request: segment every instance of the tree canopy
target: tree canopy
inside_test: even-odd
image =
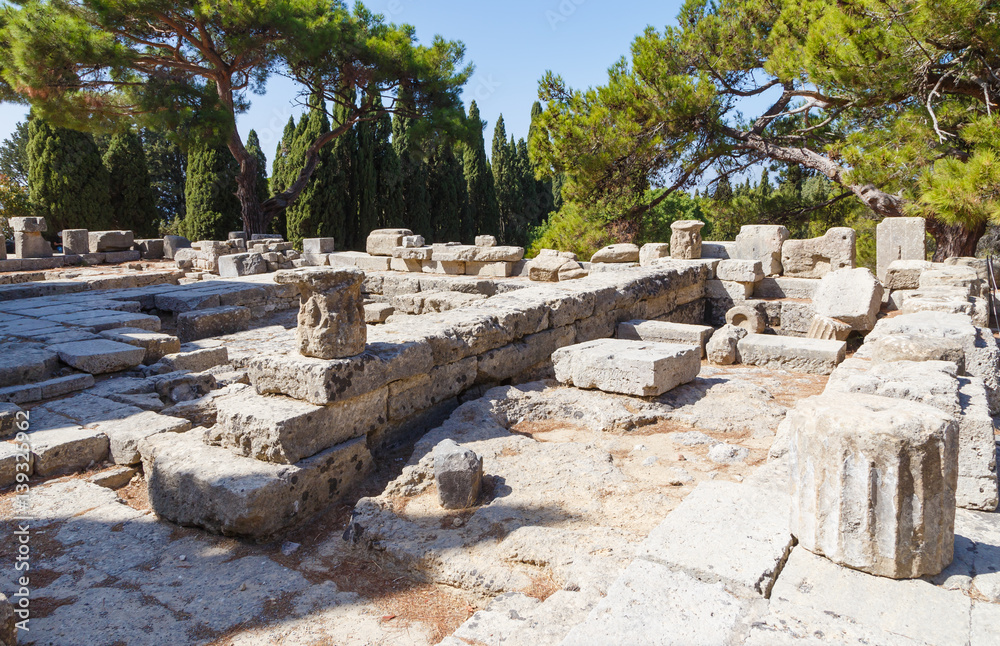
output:
[[[435,36],[429,45],[418,45],[413,27],[391,25],[359,3],[352,9],[337,0],[235,0],[225,3],[204,3],[179,0],[16,0],[0,12],[0,44],[1,92],[9,87],[54,124],[82,129],[107,129],[123,118],[140,120],[140,125],[166,127],[195,141],[212,136],[225,143],[239,165],[238,192],[245,229],[262,234],[271,219],[299,196],[316,166],[321,148],[360,121],[377,119],[382,110],[422,117],[420,126],[434,129],[457,128],[461,119],[459,92],[472,70],[461,66],[465,46]],[[258,158],[248,151],[235,125],[235,116],[247,108],[249,92],[261,92],[270,74],[283,74],[299,83],[302,97],[319,96],[324,110],[331,105],[349,108],[340,126],[318,137],[306,153],[307,160],[295,181],[262,204],[257,199]],[[408,97],[405,103],[395,101],[401,90]]]
[[[824,176],[843,190],[830,199],[857,198],[879,216],[926,215],[940,255],[972,255],[988,220],[1000,217],[997,96],[1000,92],[1000,6],[995,0],[731,0],[688,0],[681,10],[677,27],[649,28],[632,44],[631,55],[610,67],[607,85],[581,90],[572,88],[550,71],[540,82],[540,94],[549,106],[538,119],[531,149],[545,174],[567,173],[564,196],[577,201],[598,200],[620,220],[635,222],[660,199],[716,176],[714,182],[740,175],[762,163],[794,164]],[[651,198],[650,187],[666,187]]]

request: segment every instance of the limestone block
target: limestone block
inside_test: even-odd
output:
[[[385,322],[387,318],[393,314],[395,310],[392,306],[386,303],[373,303],[364,305],[365,322],[368,324],[380,324]]]
[[[850,325],[829,317],[821,316],[815,316],[807,333],[805,338],[828,340],[846,341],[852,329]]]
[[[275,241],[280,242],[284,240],[283,236],[279,234],[251,234],[251,241],[260,241],[271,242]]]
[[[218,263],[218,268],[220,277],[227,278],[235,278],[250,275],[254,275],[267,273],[268,267],[267,263],[261,254],[255,252],[253,253],[246,253],[229,255],[220,257]]]
[[[516,262],[522,260],[524,256],[524,248],[512,246],[473,246],[468,252],[459,254],[459,259],[465,262],[494,263],[495,262]],[[448,260],[450,255],[447,252],[443,254],[436,252],[435,259]]]
[[[436,367],[426,373],[392,382],[389,386],[388,419],[393,423],[412,418],[457,395],[472,386],[476,379],[478,363],[477,357],[469,357],[459,361]]]
[[[882,301],[883,287],[867,268],[857,269],[842,269],[828,273],[822,280],[813,299],[817,314],[839,320],[850,325],[856,330],[867,331],[873,329]]]
[[[742,305],[731,308],[726,314],[726,324],[732,326],[741,327],[753,334],[760,334],[766,329],[765,321],[759,310],[752,306],[748,305]]]
[[[764,274],[760,261],[752,260],[723,260],[718,265],[715,271],[715,275],[719,280],[746,283],[752,284],[763,280]]]
[[[782,246],[782,267],[785,276],[804,278],[820,278],[830,272],[845,268],[854,268],[856,256],[856,232],[851,227],[835,227],[828,230],[822,237],[803,240],[786,240]]]
[[[152,508],[158,517],[184,525],[198,526],[212,532],[263,540],[302,522],[339,499],[352,485],[366,477],[371,467],[371,457],[363,437],[351,440],[293,465],[274,464],[235,455],[225,448],[205,445],[201,440],[202,433],[196,432],[151,436],[142,446],[141,450]]]
[[[50,244],[42,237],[41,233],[33,232],[15,231],[13,235],[15,246],[15,256],[23,260],[37,258],[48,258],[52,256],[52,249]]]
[[[96,253],[131,250],[134,243],[134,234],[130,231],[91,231],[88,236],[89,238],[89,250]]]
[[[738,342],[738,351],[741,362],[745,364],[815,374],[830,374],[846,357],[846,344],[841,341],[835,341],[757,334],[751,334]]]
[[[886,279],[889,265],[893,262],[899,260],[926,260],[926,227],[924,218],[910,217],[892,217],[884,219],[876,228],[876,275],[882,282]]]
[[[512,378],[549,359],[556,349],[568,346],[578,341],[576,329],[572,324],[524,336],[517,342],[479,355],[478,364],[477,383],[498,383]],[[592,340],[592,337],[579,340]]]
[[[740,233],[736,236],[735,246],[731,254],[733,259],[756,260],[761,261],[764,274],[768,276],[782,275],[781,250],[783,243],[791,237],[788,229],[779,225],[748,225],[741,227]]]
[[[651,320],[634,320],[620,323],[617,328],[617,338],[652,342],[675,343],[697,346],[702,349],[702,356],[705,356],[705,346],[715,330],[710,326],[685,324]]]
[[[466,275],[477,276],[502,277],[508,277],[511,275],[514,262],[470,262],[465,262],[465,271]]]
[[[465,274],[465,267],[466,263],[462,261],[448,261],[430,260],[421,262],[422,273],[429,273],[451,275],[461,275]]]
[[[182,248],[174,251],[172,258],[175,262],[178,268],[183,269],[193,269],[195,265],[195,261],[200,259],[200,253],[198,250],[191,248]]]
[[[917,289],[920,285],[920,274],[934,266],[931,262],[924,260],[897,260],[892,262],[887,266],[885,276],[881,279],[886,289],[899,290],[908,290]]]
[[[240,306],[223,306],[218,308],[202,309],[182,313],[177,316],[177,334],[182,343],[217,336],[221,336],[247,330],[250,324],[251,313],[249,308]]]
[[[381,229],[372,231],[367,238],[366,247],[366,252],[372,256],[391,256],[394,248],[403,246],[403,236],[412,236],[413,232],[408,229]]]
[[[866,347],[870,349],[870,358],[877,363],[886,363],[900,361],[947,361],[955,364],[960,373],[965,371],[965,351],[962,343],[954,339],[914,333],[900,333],[885,336],[872,342],[866,342]]]
[[[0,387],[11,386],[40,381],[49,377],[58,367],[58,355],[56,351],[45,348],[40,345],[19,343],[0,344]]]
[[[136,239],[134,245],[134,251],[139,251],[141,259],[147,259],[151,260],[164,258],[164,243],[163,239],[157,238],[155,239]]]
[[[890,578],[913,578],[940,573],[953,559],[958,454],[957,425],[954,417],[921,403],[868,395],[840,396],[824,395],[800,401],[787,417],[792,433],[789,454],[792,491],[791,529],[802,547],[847,567]]]
[[[416,234],[411,236],[404,236],[402,242],[402,246],[405,248],[415,248],[424,247],[426,243],[424,237]]]
[[[987,394],[982,380],[976,377],[959,377],[959,397],[962,410],[959,418],[958,479],[956,494],[956,505],[963,508],[994,512],[1000,503],[998,494],[997,455],[994,424],[990,415]]]
[[[143,362],[148,365],[158,361],[166,355],[180,352],[181,342],[176,336],[154,332],[139,328],[127,328],[116,328],[100,332],[100,336],[115,342],[123,343],[143,348],[145,353]]]
[[[82,371],[92,374],[104,374],[133,368],[139,365],[143,360],[146,352],[143,348],[104,339],[95,339],[58,344],[50,346],[50,350],[57,353],[61,361]]]
[[[30,452],[21,451],[16,444],[8,442],[2,442],[0,445],[0,487],[9,487],[16,483],[18,472],[23,473],[29,476],[32,475],[32,457]],[[3,608],[0,608],[0,613],[2,613]]]
[[[566,347],[555,351],[552,356],[556,379],[563,383],[581,388],[594,388],[609,392],[641,396],[657,396],[677,386],[694,380],[700,371],[701,351],[699,347],[687,345],[612,339],[602,339]]]
[[[652,531],[638,549],[638,558],[666,565],[675,570],[680,570],[708,583],[722,582],[730,593],[742,597],[768,597],[780,569],[792,548],[793,540],[789,525],[790,498],[783,492],[759,489],[743,484],[707,481],[702,483]]]
[[[597,251],[591,258],[591,263],[635,263],[639,261],[639,246],[632,244],[615,244],[603,248]]]
[[[188,239],[181,236],[172,235],[164,236],[164,257],[167,259],[175,259],[175,255],[178,250],[186,248],[191,248],[191,243]]]
[[[475,505],[480,493],[483,471],[483,460],[471,450],[461,446],[452,440],[448,439],[438,442],[433,451],[435,484],[437,488],[439,503],[444,509],[465,509]]]
[[[302,240],[303,249],[303,253],[320,254],[332,253],[336,251],[334,238],[330,237],[324,238],[306,238]]]
[[[979,296],[982,292],[982,281],[976,269],[972,267],[959,265],[951,266],[946,265],[924,270],[919,276],[919,286],[920,290],[939,287],[954,288],[962,291],[966,297]]]
[[[239,454],[259,460],[280,464],[293,464],[343,442],[377,431],[387,422],[387,389],[383,388],[361,396],[322,406],[275,395],[261,396],[250,388],[216,399],[217,415],[216,431],[221,438],[222,445],[233,449]]]
[[[24,416],[20,407],[13,403],[8,403],[0,402],[0,439],[16,434],[20,430],[18,426],[23,420]]]
[[[216,366],[228,364],[228,352],[226,346],[190,349],[183,345],[180,352],[166,355],[149,369],[155,374],[159,374],[181,370],[187,370],[193,372],[201,372]]]
[[[556,256],[565,258],[570,259],[575,261],[579,259],[576,254],[572,252],[568,252],[551,249],[541,249],[538,254],[538,257],[543,257]]]
[[[302,355],[323,359],[334,359],[355,356],[364,352],[367,335],[361,292],[364,273],[356,269],[344,268],[305,268],[291,271],[282,271],[275,275],[275,282],[282,284],[293,284],[299,287],[301,300],[296,333]]]
[[[414,261],[418,261],[431,260],[433,256],[433,247],[422,246],[420,247],[397,247],[392,250],[392,258]]]
[[[44,217],[13,217],[9,219],[9,224],[13,232],[40,233],[47,231],[47,224]]]
[[[339,252],[328,254],[328,261],[331,266],[338,267],[355,267],[365,272],[376,271],[389,271],[391,258],[391,248],[383,255],[372,255],[361,252]]]
[[[32,431],[28,434],[33,460],[33,470],[35,475],[44,477],[82,471],[107,459],[109,452],[109,439],[103,432],[78,426],[67,419],[65,426]]]
[[[390,270],[395,271],[402,272],[423,273],[422,261],[418,260],[411,260],[393,257],[390,261]]]
[[[735,303],[739,303],[749,299],[753,291],[753,283],[749,282],[740,282],[717,280],[707,280],[705,284],[705,297],[711,299],[720,300],[729,302],[728,310]]]
[[[736,252],[736,243],[728,241],[720,242],[716,242],[702,241],[702,252],[701,257],[705,259],[731,259]]]
[[[66,229],[62,231],[62,242],[64,255],[81,255],[89,253],[89,239],[88,230],[84,229]]]
[[[495,237],[491,235],[481,235],[475,237],[475,246],[488,247],[497,246],[497,241]]]
[[[745,328],[727,324],[715,332],[709,340],[706,347],[707,358],[712,363],[720,365],[730,365],[738,362],[738,342],[750,333]]]
[[[975,299],[969,297],[966,289],[958,287],[937,287],[933,288],[924,288],[911,291],[900,309],[905,315],[920,312],[939,312],[957,314],[963,314],[975,319],[979,318],[977,313]]]
[[[761,299],[812,299],[821,281],[814,279],[779,277],[766,277],[754,286],[753,297]]]
[[[670,256],[676,259],[700,259],[702,255],[702,242],[701,231],[705,224],[696,220],[680,220],[671,223]]]
[[[543,282],[558,282],[560,278],[560,271],[567,271],[579,267],[579,263],[570,259],[554,255],[540,255],[530,262],[528,273],[529,280]]]

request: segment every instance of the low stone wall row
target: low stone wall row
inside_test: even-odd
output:
[[[235,365],[246,370],[254,390],[219,398],[217,426],[178,434],[162,434],[148,438],[142,448],[152,505],[158,516],[226,534],[265,538],[304,520],[341,496],[352,483],[365,477],[377,452],[442,422],[456,408],[462,395],[506,382],[538,377],[551,371],[551,353],[562,346],[613,336],[618,323],[638,319],[658,319],[698,324],[704,316],[704,286],[708,271],[702,266],[608,273],[556,285],[534,285],[509,293],[498,294],[468,306],[436,314],[391,316],[383,325],[370,327],[366,352],[348,359],[320,360],[293,354],[262,354],[239,359]],[[373,293],[404,289],[388,277],[369,276],[365,285]]]

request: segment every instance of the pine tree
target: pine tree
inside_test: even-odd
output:
[[[290,183],[288,167],[291,163],[289,157],[295,137],[296,129],[295,119],[291,116],[284,129],[282,137],[278,144],[272,164],[271,178],[268,184],[269,192],[272,196],[284,191]],[[284,209],[271,222],[270,231],[281,235],[287,239],[287,219]]]
[[[186,212],[185,195],[185,184],[187,156],[174,141],[162,132],[144,128],[140,134],[146,159],[158,219],[165,224],[183,219]]]
[[[373,141],[377,191],[377,227],[382,228],[398,228],[406,225],[403,221],[404,207],[402,188],[402,173],[399,158],[391,142],[392,132],[392,118],[384,112],[374,124]],[[381,104],[381,99],[377,98],[378,103]]]
[[[376,140],[377,122],[359,122],[355,128],[356,146],[354,157],[353,176],[357,215],[354,224],[354,235],[350,237],[354,247],[360,248],[370,232],[378,227],[379,218],[378,175],[376,157]]]
[[[66,228],[83,228],[93,230],[111,229],[112,212],[108,189],[109,177],[93,138],[90,134],[51,126],[40,118],[31,118],[29,125],[28,157],[29,161],[29,192],[33,210],[39,215],[47,219],[47,231],[50,236]]]
[[[251,129],[248,134],[246,147],[247,151],[257,159],[257,180],[256,184],[258,201],[262,203],[268,199],[270,195],[268,184],[267,167],[267,163],[266,156],[261,147],[258,135],[255,130]]]
[[[190,150],[188,154],[186,186],[186,214],[180,225],[181,234],[192,240],[226,240],[228,232],[243,229],[239,200],[236,196],[236,183],[237,165],[227,146],[207,144]]]
[[[399,158],[402,178],[401,184],[403,200],[404,226],[424,237],[429,242],[433,240],[433,229],[427,193],[427,166],[423,159],[421,149],[410,139],[409,132],[411,119],[397,114],[393,120],[393,146]]]
[[[159,224],[145,156],[141,141],[137,133],[130,127],[118,131],[111,138],[102,161],[109,174],[109,194],[112,210],[112,221],[115,228],[133,231],[137,238],[149,238],[157,235]]]
[[[481,118],[477,104],[474,100],[470,106],[468,120],[473,140],[463,148],[463,164],[468,196],[469,209],[468,218],[471,223],[472,235],[501,235],[500,217],[493,174],[487,158],[483,133],[485,125]]]

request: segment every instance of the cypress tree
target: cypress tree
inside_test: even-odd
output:
[[[524,228],[523,215],[523,199],[520,174],[518,169],[516,145],[513,140],[507,141],[504,122],[501,114],[495,127],[491,159],[500,217],[501,239],[506,243],[511,243],[517,240]]]
[[[247,151],[256,158],[258,163],[257,172],[256,192],[258,201],[262,203],[268,199],[270,195],[268,184],[267,167],[267,162],[265,154],[261,147],[258,135],[252,128],[248,133],[246,147]]]
[[[285,190],[292,181],[288,179],[289,173],[287,166],[291,163],[289,157],[295,137],[296,125],[293,117],[290,117],[284,129],[282,137],[278,144],[272,164],[271,178],[268,185],[270,195],[273,196]],[[287,239],[287,219],[284,209],[271,221],[270,231],[281,235]]]
[[[63,128],[53,127],[40,118],[32,118],[29,123],[28,157],[29,161],[28,185],[33,211],[47,219],[47,228],[50,235],[67,228],[84,228],[92,230],[110,229],[112,225],[112,212],[109,194],[109,177],[92,135]]]
[[[477,104],[474,100],[470,106],[468,118],[472,141],[463,148],[463,164],[467,190],[469,207],[468,218],[471,223],[472,235],[501,235],[499,210],[493,173],[487,158],[483,133],[485,125],[481,118]]]
[[[427,168],[419,148],[411,139],[409,133],[411,119],[397,114],[393,120],[393,145],[399,159],[402,177],[401,183],[404,209],[403,226],[424,237],[428,241],[434,240],[427,191]]]
[[[359,248],[366,239],[369,232],[377,228],[380,217],[378,193],[378,176],[376,158],[376,149],[377,123],[372,121],[362,121],[355,126],[356,146],[354,160],[353,176],[357,206],[357,215],[353,242]]]
[[[538,165],[530,156],[530,142],[537,134],[537,120],[543,113],[543,109],[540,103],[536,101],[532,106],[528,140],[528,156],[532,178],[535,183],[534,187],[536,211],[536,224],[545,221],[551,212],[555,211],[555,191],[553,179],[536,180],[535,176],[539,170]],[[561,178],[557,178],[561,186]]]
[[[109,194],[112,211],[112,221],[115,228],[134,231],[136,238],[147,238],[155,236],[158,231],[157,213],[145,156],[140,138],[130,126],[117,132],[111,138],[103,158],[103,163],[109,174]]]
[[[403,227],[404,206],[402,188],[402,172],[399,158],[391,142],[392,130],[392,118],[384,112],[374,124],[373,137],[373,150],[376,176],[377,196],[377,227],[382,228],[398,228]],[[381,98],[376,98],[377,104],[381,106]]]
[[[296,200],[286,209],[287,239],[301,249],[302,238],[319,237],[326,226],[326,220],[329,216],[331,202],[336,198],[329,194],[329,178],[330,152],[324,149],[320,154],[320,161],[310,182]],[[330,130],[330,123],[323,109],[314,103],[320,99],[312,99],[309,113],[300,119],[285,167],[287,184],[292,184],[305,163],[306,152],[316,139]]]
[[[459,241],[462,235],[462,223],[467,211],[467,194],[462,168],[449,144],[441,143],[436,148],[430,159],[428,177],[428,197],[434,234],[434,240],[442,242]]]
[[[180,224],[181,234],[192,240],[226,240],[228,232],[243,229],[240,203],[236,196],[236,178],[238,167],[227,146],[211,143],[191,149],[188,154],[187,173],[185,192],[187,213]]]
[[[312,183],[322,185],[327,197],[327,204],[320,233],[327,237],[334,237],[339,248],[359,250],[364,248],[368,231],[361,235],[358,229],[357,183],[354,174],[357,140],[353,127],[338,137],[326,147],[327,157],[322,158],[321,166],[316,172],[322,174],[318,177],[314,174]],[[337,104],[334,111],[333,126],[338,128],[349,116],[351,108]]]
[[[177,144],[169,139],[164,133],[144,128],[141,132],[142,142],[150,178],[150,183],[159,220],[164,223],[168,223],[183,219],[186,211],[185,198],[185,182],[187,157]]]

